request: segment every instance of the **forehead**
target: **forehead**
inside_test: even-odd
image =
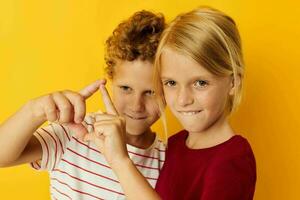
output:
[[[161,77],[166,78],[187,79],[189,79],[195,77],[215,78],[215,76],[210,72],[194,60],[189,57],[171,49],[167,48],[162,52],[161,59]]]
[[[122,61],[118,62],[114,69],[114,75],[112,81],[116,83],[126,82],[128,84],[136,84],[134,85],[143,84],[152,84],[153,66],[152,62],[139,60],[135,60],[133,61]]]

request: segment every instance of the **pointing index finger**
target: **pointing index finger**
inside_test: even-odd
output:
[[[104,79],[100,79],[102,80],[98,80],[87,86],[81,90],[79,92],[80,95],[86,99],[93,95],[99,88],[101,84],[105,84],[106,82],[106,80]]]
[[[112,101],[107,90],[105,86],[105,82],[104,84],[101,84],[99,88],[102,95],[102,99],[104,103],[106,110],[107,113],[109,114],[118,115],[117,111],[114,106]]]

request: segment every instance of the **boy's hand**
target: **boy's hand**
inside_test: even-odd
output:
[[[68,90],[60,91],[56,92],[31,100],[29,104],[30,104],[31,109],[34,119],[35,119],[42,123],[46,121],[57,122],[62,124],[66,124],[77,133],[79,133],[82,131],[86,131],[84,127],[80,124],[84,119],[86,112],[86,100],[91,96],[99,89],[100,85],[105,83],[105,80],[98,80],[93,83],[87,86],[80,91],[76,92]],[[79,128],[80,130],[75,131]]]

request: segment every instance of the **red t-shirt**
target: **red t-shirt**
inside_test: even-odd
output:
[[[242,136],[236,135],[227,141],[223,143],[210,148],[202,149],[189,149],[185,143],[188,135],[187,131],[182,131],[169,138],[168,147],[166,154],[166,159],[156,186],[156,190],[164,200],[239,200],[249,200],[253,199],[255,189],[256,177],[256,168],[255,159],[249,143]]]

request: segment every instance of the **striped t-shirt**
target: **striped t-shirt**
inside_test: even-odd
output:
[[[125,199],[125,195],[117,178],[103,156],[97,148],[92,142],[83,142],[74,137],[72,131],[65,126],[55,123],[53,123],[48,126],[38,129],[34,134],[41,144],[42,148],[42,160],[30,163],[32,167],[38,170],[48,170],[50,178],[50,188],[51,198],[60,200],[69,199],[80,199],[84,200],[101,199]],[[165,159],[165,146],[161,140],[156,136],[155,140],[151,146],[147,149],[141,149],[127,144],[128,154],[139,170],[153,187],[155,187],[159,174]],[[83,123],[90,133],[93,129],[92,125],[95,121],[95,114],[88,114]]]

